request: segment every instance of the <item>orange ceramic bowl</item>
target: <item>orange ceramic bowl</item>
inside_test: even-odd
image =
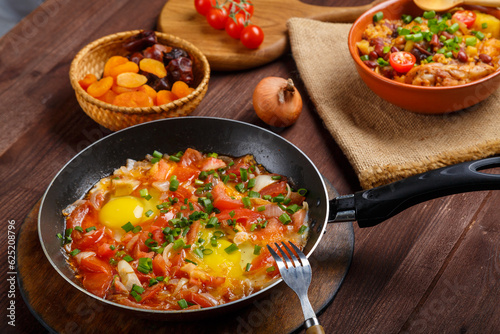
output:
[[[371,90],[386,101],[413,112],[427,114],[438,114],[447,113],[463,109],[481,102],[495,92],[500,85],[500,71],[478,80],[467,84],[445,87],[426,87],[400,83],[382,76],[372,71],[361,61],[356,44],[360,40],[365,29],[371,23],[374,14],[381,11],[386,19],[400,19],[403,14],[409,14],[414,17],[422,15],[423,11],[414,4],[412,0],[391,0],[377,5],[360,16],[354,23],[350,31],[348,38],[349,49],[360,77]],[[467,9],[476,9],[500,18],[500,10],[474,6],[462,6]]]

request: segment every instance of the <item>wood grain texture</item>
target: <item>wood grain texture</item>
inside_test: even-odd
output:
[[[344,7],[329,7],[309,4],[295,0],[253,0],[254,8],[254,14],[251,19],[252,24],[260,26],[264,32],[265,38],[263,44],[257,49],[248,49],[238,40],[232,38],[223,30],[217,30],[210,27],[204,16],[197,13],[191,1],[181,0],[170,0],[164,6],[159,16],[157,25],[159,30],[185,39],[196,45],[206,56],[213,70],[232,71],[253,68],[270,62],[282,55],[289,49],[286,21],[292,17],[306,17],[328,22],[353,22],[362,13],[370,8],[372,4],[362,6]],[[381,2],[378,0],[373,3]]]
[[[499,333],[500,243],[498,222],[499,192],[493,191],[450,196],[418,205],[405,211],[376,227],[367,229],[355,228],[356,245],[353,262],[346,278],[333,302],[318,317],[326,333]],[[68,73],[71,60],[79,49],[97,38],[117,32],[138,29],[155,29],[158,16],[165,4],[164,0],[139,1],[119,0],[102,1],[46,0],[44,4],[0,40],[0,177],[0,260],[0,285],[1,333],[29,334],[47,332],[30,311],[20,294],[19,286],[15,285],[16,328],[7,325],[6,310],[9,300],[6,295],[10,287],[7,280],[7,227],[10,219],[18,233],[25,219],[60,168],[79,151],[109,133],[86,116],[80,108],[70,87]],[[360,189],[356,176],[342,152],[324,127],[305,91],[291,54],[286,53],[272,62],[247,71],[212,73],[206,97],[192,115],[230,118],[269,128],[255,116],[251,102],[253,88],[265,76],[292,77],[304,99],[303,111],[296,125],[286,129],[272,129],[304,151],[341,194],[348,194]],[[310,4],[341,7],[367,5],[371,0],[307,0]],[[92,322],[91,313],[98,306],[86,301],[75,311]],[[53,313],[62,306],[51,295],[38,301]],[[191,324],[190,330],[184,333],[199,333],[203,331],[202,324]],[[103,328],[110,323],[120,326],[114,315],[100,323]],[[58,280],[58,275],[54,273],[43,278],[42,282]],[[62,333],[84,333],[77,328],[70,327]],[[155,326],[150,331],[169,331],[166,327]]]

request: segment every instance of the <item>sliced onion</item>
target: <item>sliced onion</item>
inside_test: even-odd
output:
[[[187,285],[188,279],[186,278],[181,278],[179,281],[179,282],[176,287],[173,293],[174,296],[178,294],[178,293],[182,288],[186,283]]]
[[[265,210],[260,213],[262,214],[267,218],[279,217],[280,215],[284,213],[284,211],[276,204],[270,204],[265,206]]]
[[[136,162],[136,160],[131,159],[127,159],[126,162],[126,168],[129,170],[133,169]]]
[[[248,240],[249,236],[247,232],[237,232],[234,237],[233,240],[233,242],[237,245],[239,245],[243,243]]]
[[[164,192],[169,191],[170,182],[168,181],[157,181],[152,183],[152,186],[161,192]]]
[[[69,205],[62,211],[63,215],[68,216],[72,213],[74,209],[84,203],[85,203],[85,200],[82,200],[80,199]]]
[[[171,251],[173,247],[173,243],[171,243],[165,247],[163,251],[162,256],[164,259],[166,263],[170,263],[169,256],[170,258],[170,251]]]
[[[200,293],[200,295],[204,297],[210,301],[213,305],[214,306],[218,305],[219,304],[218,300],[214,298],[211,294],[207,293]]]
[[[276,182],[277,182],[277,180],[273,180],[271,176],[269,175],[260,175],[255,178],[255,184],[252,190],[258,192],[267,186]]]
[[[74,256],[74,257],[78,264],[80,264],[82,260],[83,259],[91,256],[95,256],[96,254],[95,252],[89,251],[83,251],[85,252],[81,252]]]
[[[136,234],[127,244],[125,248],[127,251],[131,251],[137,241],[138,241],[140,234]]]

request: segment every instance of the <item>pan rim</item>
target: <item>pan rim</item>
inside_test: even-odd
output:
[[[46,258],[59,275],[63,278],[79,291],[99,301],[114,307],[134,312],[139,312],[148,315],[172,315],[206,313],[211,310],[213,311],[230,308],[236,304],[240,304],[243,306],[245,301],[251,300],[260,298],[271,290],[283,281],[281,277],[271,282],[260,290],[249,295],[231,302],[211,307],[191,310],[153,310],[141,308],[137,308],[113,302],[97,296],[89,292],[77,284],[63,273],[53,261],[45,246],[41,231],[42,210],[48,194],[57,179],[74,160],[79,158],[94,147],[103,141],[115,136],[139,127],[150,126],[150,124],[162,122],[174,122],[178,120],[191,119],[196,119],[211,120],[221,122],[235,123],[261,131],[278,138],[290,146],[304,157],[317,174],[321,184],[324,198],[329,201],[326,185],[322,175],[319,171],[316,166],[306,154],[295,145],[283,137],[269,130],[247,122],[219,117],[195,116],[187,116],[172,118],[155,120],[135,125],[129,127],[112,133],[92,143],[73,156],[56,174],[52,179],[44,193],[41,200],[37,223],[38,235],[41,246]],[[318,238],[306,255],[309,258],[316,248],[321,240],[326,228],[328,220],[330,207],[327,202],[325,213],[324,222],[317,222],[323,224],[321,229],[318,233]]]

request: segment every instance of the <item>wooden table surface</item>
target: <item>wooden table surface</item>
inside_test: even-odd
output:
[[[417,205],[376,227],[364,229],[355,228],[355,248],[353,262],[346,278],[333,302],[318,318],[328,333],[499,333],[500,329],[500,231],[499,219],[500,191],[486,191],[449,196]],[[5,333],[42,333],[46,330],[39,324],[22,299],[18,285],[11,285],[8,279],[15,275],[9,267],[9,227],[18,233],[24,219],[41,197],[58,170],[72,157],[86,146],[109,133],[84,114],[77,102],[68,77],[70,62],[80,48],[99,37],[121,31],[145,28],[154,29],[164,0],[137,1],[125,0],[96,1],[48,0],[0,40],[0,260],[0,320],[0,332]],[[230,118],[266,127],[254,114],[251,102],[253,88],[264,76],[294,77],[305,100],[303,112],[297,124],[278,133],[306,152],[322,173],[342,195],[361,189],[350,164],[324,127],[302,85],[292,55],[288,53],[274,62],[256,69],[230,73],[212,73],[207,95],[192,115]],[[334,6],[361,5],[370,2],[365,0],[309,0],[310,3]],[[15,302],[15,327],[8,326],[8,306]],[[51,277],[40,277],[42,284]]]

